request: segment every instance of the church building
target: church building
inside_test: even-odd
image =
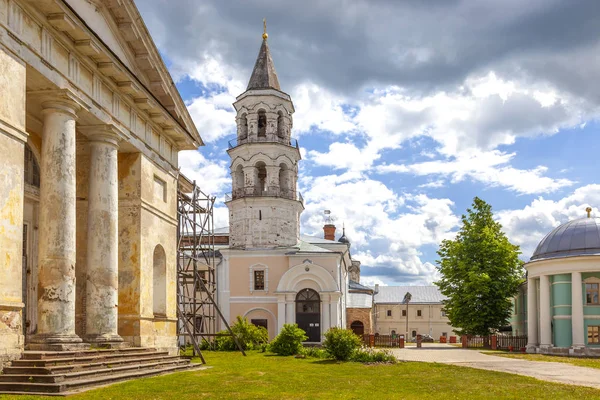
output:
[[[219,248],[220,258],[217,262],[218,303],[226,319],[233,323],[238,315],[244,317],[254,324],[265,326],[271,339],[280,331],[285,323],[296,323],[307,332],[308,342],[321,342],[324,334],[329,328],[346,326],[346,295],[352,261],[347,240],[335,241],[335,226],[328,224],[324,226],[324,239],[300,235],[300,216],[304,208],[303,198],[297,189],[298,166],[301,156],[298,142],[291,137],[294,108],[291,97],[281,90],[265,32],[256,62],[246,91],[238,96],[234,105],[237,115],[237,138],[231,142],[228,151],[231,160],[232,192],[226,202],[229,212],[229,229],[218,233],[216,243],[227,243]]]
[[[177,354],[176,274],[177,228],[178,151],[197,149],[203,142],[132,0],[1,0],[0,5],[0,369],[4,361],[21,357],[24,350],[63,351],[113,346],[148,347]]]
[[[591,208],[587,207],[588,216],[564,223],[553,230],[540,241],[530,260],[525,266],[527,273],[526,283],[522,285],[514,301],[513,322],[513,332],[517,334],[527,333],[528,339],[527,352],[600,356],[600,265],[600,218],[591,217]]]

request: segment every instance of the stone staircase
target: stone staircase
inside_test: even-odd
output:
[[[21,359],[13,361],[10,366],[4,368],[0,377],[0,394],[28,394],[51,395],[66,395],[90,389],[100,385],[105,385],[121,381],[173,372],[203,369],[202,364],[192,364],[188,359],[177,356],[171,356],[166,352],[158,351],[152,348],[129,347],[120,349],[101,349],[77,351],[25,351]]]

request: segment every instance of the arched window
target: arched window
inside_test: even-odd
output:
[[[28,144],[25,144],[24,163],[24,179],[26,184],[39,188],[40,186],[40,170],[39,165],[31,149]]]
[[[248,125],[247,114],[243,113],[240,118],[240,123],[239,140],[243,140],[247,139],[248,133]]]
[[[166,255],[164,249],[161,245],[157,245],[154,250],[153,257],[153,273],[152,277],[153,281],[153,312],[154,316],[166,316],[166,288],[167,290],[166,281]]]
[[[245,185],[245,178],[243,168],[240,164],[234,171],[234,181],[233,194],[233,198],[237,198],[238,196],[242,196],[242,192],[244,191]]]
[[[255,194],[262,195],[267,189],[267,179],[266,166],[264,162],[259,162],[256,164],[257,172],[257,177],[255,185],[255,188],[257,193]]]
[[[266,133],[267,121],[266,113],[263,109],[258,112],[258,137],[266,137]]]
[[[277,132],[278,138],[283,139],[285,135],[285,125],[284,127],[285,122],[282,111],[278,111],[277,128]]]
[[[280,164],[279,177],[279,185],[281,196],[286,197],[289,195],[289,171],[286,164],[282,163]]]

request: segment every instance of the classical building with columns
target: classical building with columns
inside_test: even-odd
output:
[[[301,158],[298,142],[290,136],[294,108],[290,96],[281,90],[265,34],[246,92],[238,96],[234,105],[237,115],[237,138],[231,141],[228,153],[231,159],[232,192],[226,203],[229,210],[229,228],[216,233],[219,253],[217,262],[218,302],[226,319],[233,323],[237,316],[245,317],[252,323],[266,327],[272,339],[286,323],[296,323],[307,332],[309,342],[321,342],[324,333],[332,326],[345,326],[345,309],[349,275],[352,264],[348,241],[335,241],[335,226],[329,224],[324,227],[324,239],[300,235],[300,215],[304,208],[303,198],[297,190],[298,164]]]
[[[178,150],[195,149],[203,143],[171,78],[132,0],[0,0],[0,361],[20,356],[24,348],[46,350],[78,349],[93,344],[147,346],[176,351],[176,265]]]
[[[592,209],[588,208],[588,217],[570,221],[557,227],[540,242],[530,260],[525,266],[527,273],[527,283],[521,287],[519,294],[515,299],[513,330],[520,334],[527,332],[528,338],[527,352],[591,355],[600,355],[600,304],[599,297],[600,275],[600,219],[589,216]]]

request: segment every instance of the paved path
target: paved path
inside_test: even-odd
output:
[[[407,347],[403,349],[393,349],[392,351],[398,359],[408,361],[435,362],[510,373],[528,376],[547,381],[590,387],[600,389],[600,369],[581,367],[563,363],[549,362],[539,362],[488,355],[472,349],[464,349],[444,344],[433,344],[425,343],[421,349],[414,347]]]

